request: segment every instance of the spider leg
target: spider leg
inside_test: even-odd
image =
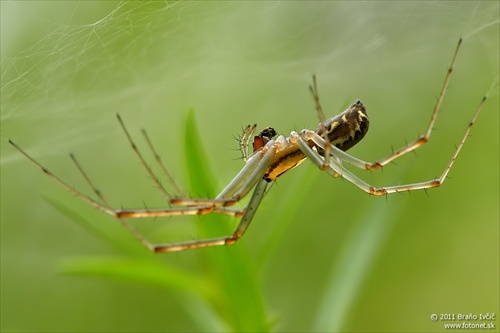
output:
[[[239,201],[248,194],[248,193],[263,176],[265,171],[272,161],[278,148],[278,144],[273,140],[271,140],[261,149],[257,151],[251,156],[246,164],[227,186],[217,195],[215,199],[191,198],[173,198],[169,201],[174,204],[189,206],[194,205],[210,205],[214,208],[233,205]]]
[[[455,65],[456,61],[462,41],[461,37],[458,42],[450,65],[447,71],[444,82],[435,106],[425,133],[410,143],[382,159],[376,162],[367,165],[367,169],[376,169],[380,168],[398,158],[418,148],[428,142],[430,136],[437,118],[439,111],[441,108],[444,97],[448,88],[449,84]]]
[[[202,214],[208,211],[212,211],[226,215],[242,216],[242,210],[233,210],[221,207],[215,209],[211,206],[200,205],[196,206],[153,209],[143,209],[131,210],[113,209],[106,200],[99,189],[97,189],[76,159],[74,155],[70,156],[80,172],[92,188],[97,197],[102,201],[102,203],[80,192],[57,176],[41,164],[27,153],[9,138],[9,143],[34,164],[51,179],[61,186],[67,191],[73,194],[101,211],[117,218],[126,217],[134,218],[171,216],[188,215]]]
[[[353,156],[346,152],[341,150],[334,145],[330,145],[332,158],[330,160],[336,158],[339,160],[350,164],[361,169],[368,170],[382,168],[386,163],[377,162],[373,163],[367,162]],[[321,136],[314,132],[309,130],[301,130],[300,136],[303,140],[307,141],[311,141],[318,147],[322,149],[328,144]],[[473,117],[469,123],[464,135],[457,148],[454,155],[456,157],[464,143],[472,127],[486,100],[486,97],[483,97],[478,106],[473,116]],[[403,156],[400,155],[396,157]]]
[[[70,157],[74,163],[81,174],[92,189],[94,193],[98,198],[108,209],[113,210],[111,206],[102,193],[94,184],[91,180],[78,161],[73,153],[70,153]],[[51,173],[48,175],[52,177]],[[37,161],[35,163],[38,165]]]
[[[23,155],[34,164],[43,172],[50,178],[64,188],[69,192],[74,194],[78,197],[87,202],[98,209],[110,215],[114,215],[113,210],[108,207],[107,204],[103,204],[82,193],[78,191],[51,172],[51,171],[42,165],[22,149],[15,143],[9,139],[9,143],[15,148]],[[99,198],[102,198],[102,195],[98,189],[94,188],[94,191]]]
[[[257,124],[252,125],[254,126],[248,125],[244,128],[244,129],[239,141],[240,150],[242,155],[242,159],[246,162],[248,161],[248,157],[249,155],[248,151],[250,138],[252,137],[256,129],[257,125]]]
[[[165,198],[169,199],[172,197],[166,190],[152,170],[145,160],[143,156],[137,147],[119,114],[117,112],[116,116],[129,142],[134,152],[150,176],[154,183],[164,196]],[[179,193],[183,193],[181,190]],[[169,174],[169,172],[166,173]]]
[[[455,161],[469,134],[471,129],[477,118],[487,97],[483,97],[473,116],[472,120],[470,121],[460,142],[440,177],[427,181],[416,183],[391,186],[377,188],[367,183],[344,167],[341,162],[346,161],[358,167],[357,163],[364,162],[340,150],[334,146],[331,146],[333,156],[330,159],[329,167],[325,170],[331,175],[336,177],[340,175],[367,193],[374,195],[383,195],[400,192],[418,190],[436,187],[440,186],[445,180],[447,175]],[[327,143],[313,131],[303,130],[300,135],[293,131],[291,137],[297,144],[301,150],[318,168],[323,169],[324,161],[324,157],[315,152],[307,143],[308,138],[312,137],[316,139],[312,142],[318,141],[321,148]]]
[[[170,252],[212,246],[229,245],[235,243],[244,233],[248,227],[265,193],[268,184],[263,178],[263,174],[273,159],[277,150],[280,145],[270,140],[267,145],[251,156],[250,160],[227,187],[214,199],[170,199],[173,203],[190,205],[195,203],[202,204],[197,206],[179,207],[166,209],[117,211],[117,216],[121,222],[123,217],[140,217],[163,216],[185,215],[206,214],[213,212],[241,217],[241,220],[234,232],[229,236],[200,240],[189,241],[167,244],[155,245],[150,243],[131,226],[127,222],[122,222],[146,247],[155,252]],[[255,187],[253,194],[247,206],[243,211],[228,209],[222,206],[236,203],[250,191],[252,187]]]
[[[317,76],[313,75],[313,84],[309,87],[312,94],[319,120],[320,120],[319,129],[325,135],[321,138],[328,143],[325,145],[324,154],[326,156],[331,156],[331,151],[329,139],[324,123],[326,119],[324,112],[323,112],[319,97],[316,77]],[[325,159],[321,168],[323,170],[328,168],[329,158]]]
[[[181,202],[176,197],[174,200],[166,190],[152,170],[146,162],[142,154],[137,147],[119,114],[116,114],[117,118],[134,152],[135,153],[155,184],[169,201],[171,203],[190,206],[188,207],[178,207],[155,209],[140,209],[116,210],[115,213],[119,217],[137,218],[188,215],[206,214],[214,211],[218,213],[240,217],[242,214],[242,210],[220,209],[216,207],[222,205],[214,205],[214,199],[204,199],[204,202],[200,201],[195,203],[187,204]],[[161,160],[161,158],[156,151],[145,130],[142,130],[146,140],[157,161],[167,176],[171,184],[175,187],[177,192],[181,195],[185,195],[181,188],[174,179],[170,172]],[[249,139],[255,130],[256,126],[251,127],[248,125],[243,132],[242,139],[247,142],[247,148]],[[83,170],[75,160],[78,168],[94,191],[99,198],[101,198],[100,192],[97,190]],[[260,161],[256,158],[256,162]],[[251,189],[251,186],[247,192]]]
[[[133,218],[156,217],[174,216],[193,215],[202,215],[213,211],[221,214],[239,217],[243,216],[243,211],[230,209],[222,207],[214,210],[212,207],[201,206],[181,207],[176,207],[153,209],[126,209],[114,210],[106,200],[99,189],[94,185],[87,174],[76,159],[75,155],[71,154],[70,155],[73,161],[82,175],[93,190],[96,195],[106,206],[113,215],[118,218]]]
[[[408,191],[420,189],[424,189],[439,186],[442,181],[440,180],[432,180],[426,182],[402,185],[377,188],[369,184],[344,167],[339,161],[333,158],[330,159],[329,167],[327,169],[323,169],[324,159],[321,155],[317,154],[313,149],[308,146],[306,142],[295,133],[292,133],[297,136],[297,144],[305,155],[320,169],[337,178],[339,175],[367,193],[373,195],[384,195],[396,192]]]
[[[169,181],[174,187],[178,195],[185,196],[185,195],[179,184],[175,181],[175,179],[164,163],[162,161],[160,156],[156,151],[145,129],[142,129],[142,132],[156,160],[162,169],[164,173],[167,177]]]
[[[166,252],[183,251],[183,250],[199,248],[214,246],[229,245],[233,244],[241,238],[250,224],[266,191],[268,184],[261,176],[256,185],[254,191],[247,207],[245,210],[240,222],[237,227],[231,235],[208,239],[187,241],[167,244],[152,245],[150,249],[155,252]]]
[[[234,210],[223,207],[216,208],[203,206],[180,207],[160,209],[116,210],[111,207],[100,191],[94,185],[77,160],[74,155],[70,155],[77,168],[91,187],[96,195],[102,202],[95,200],[79,191],[58,177],[23,150],[16,143],[9,139],[9,143],[50,178],[66,190],[103,212],[109,215],[116,217],[123,226],[132,233],[135,238],[153,252],[155,247],[137,231],[133,226],[126,222],[125,218],[157,217],[166,216],[193,215],[211,212],[238,217],[242,217],[247,210]]]

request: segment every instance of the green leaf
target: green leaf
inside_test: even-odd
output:
[[[232,331],[269,331],[269,325],[264,306],[264,301],[260,292],[260,286],[257,280],[258,275],[245,245],[244,239],[233,245],[201,249],[197,250],[205,265],[205,272],[213,281],[219,293],[217,299],[221,302],[212,304],[228,324]],[[188,172],[192,191],[197,195],[214,197],[216,192],[215,186],[217,177],[210,166],[210,160],[202,145],[202,140],[197,127],[194,109],[190,109],[187,114],[185,139],[186,147],[186,168]],[[200,234],[206,237],[214,237],[230,234],[240,220],[217,214],[211,214],[200,217],[198,223]],[[227,227],[232,224],[231,228]]]
[[[60,271],[65,274],[71,275],[104,277],[114,280],[121,280],[125,282],[136,283],[166,289],[178,298],[179,302],[183,305],[187,313],[190,313],[194,322],[197,322],[202,330],[213,331],[220,331],[225,330],[225,327],[212,308],[207,305],[209,301],[213,303],[216,296],[215,289],[208,280],[186,271],[172,267],[149,257],[143,259],[137,258],[130,259],[116,258],[105,258],[99,257],[95,258],[69,259],[60,264]]]
[[[51,197],[46,196],[45,199],[55,208],[61,213],[73,221],[76,222],[88,232],[96,237],[101,239],[121,252],[132,254],[143,254],[147,252],[143,246],[138,242],[125,230],[120,226],[116,227],[110,224],[102,224],[98,227],[82,214],[59,200]],[[110,219],[111,222],[116,222],[116,220]]]
[[[133,259],[125,258],[98,257],[98,258],[71,259],[62,262],[60,266],[61,272],[68,274],[84,275],[105,277],[155,286],[176,290],[178,292],[183,292],[197,294],[205,298],[210,299],[214,297],[213,288],[208,284],[206,280],[184,270],[179,269],[166,265],[162,265],[150,259],[131,258]]]

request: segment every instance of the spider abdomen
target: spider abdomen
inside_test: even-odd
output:
[[[346,151],[361,141],[367,132],[369,127],[369,119],[364,106],[360,100],[356,100],[350,107],[340,114],[327,120],[318,126],[316,133],[323,137],[327,135],[330,143],[340,149]]]

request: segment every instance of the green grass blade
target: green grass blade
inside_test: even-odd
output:
[[[264,306],[264,301],[260,292],[257,279],[258,275],[243,240],[229,247],[216,247],[197,250],[203,258],[206,273],[213,281],[219,293],[218,303],[212,303],[233,331],[267,331],[269,326]],[[186,166],[190,181],[192,193],[204,197],[208,196],[213,197],[216,193],[216,177],[210,166],[210,160],[202,146],[203,141],[198,130],[194,110],[190,109],[187,115],[185,140],[186,148]],[[236,226],[239,219],[213,214],[198,218],[199,233],[204,237],[213,237],[230,234]]]
[[[216,297],[213,286],[205,279],[184,270],[178,269],[148,258],[143,259],[137,258],[130,259],[114,258],[105,258],[100,257],[96,258],[72,259],[60,263],[60,270],[63,274],[83,276],[92,276],[108,278],[115,281],[118,280],[166,289],[176,297],[183,306],[188,314],[190,314],[194,322],[197,322],[202,330],[219,331],[225,330],[226,327],[211,307],[207,306],[207,302],[214,299]]]
[[[209,299],[213,297],[213,288],[207,282],[207,280],[201,278],[184,270],[178,269],[171,266],[160,264],[153,260],[147,258],[143,259],[139,258],[123,258],[99,257],[97,258],[73,259],[63,261],[60,266],[61,272],[65,274],[85,275],[105,277],[155,286],[172,289],[183,292],[197,294]]]
[[[102,224],[99,228],[86,217],[60,200],[46,196],[45,199],[47,201],[56,209],[61,213],[73,221],[77,223],[88,232],[97,238],[101,239],[106,243],[123,253],[136,254],[145,253],[143,246],[137,242],[134,242],[134,238],[129,235],[125,235],[128,233],[120,227],[115,227],[109,224]],[[115,222],[116,221],[111,220],[111,222]]]
[[[335,332],[342,331],[345,327],[347,319],[361,287],[367,276],[369,276],[369,271],[375,261],[378,254],[390,233],[395,219],[396,212],[374,202],[373,209],[367,209],[367,215],[362,217],[362,221],[352,237],[348,240],[339,256],[339,260],[332,266],[331,275],[325,288],[325,293],[318,312],[318,316],[315,323],[314,331]]]

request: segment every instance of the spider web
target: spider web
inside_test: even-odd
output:
[[[441,3],[437,6],[411,6],[394,26],[406,32],[387,32],[388,27],[372,23],[383,11],[388,18],[398,15],[398,6],[388,8],[373,6],[370,10],[358,4],[338,6],[329,11],[303,4],[290,7],[279,3],[253,4],[209,4],[177,2],[108,2],[100,3],[70,2],[53,9],[48,2],[28,9],[27,4],[2,3],[20,14],[12,22],[21,19],[22,24],[10,22],[9,17],[3,17],[2,42],[2,135],[19,130],[15,125],[21,119],[30,121],[29,134],[46,147],[48,142],[52,150],[59,145],[73,146],[106,133],[106,129],[98,126],[109,126],[109,117],[102,114],[118,112],[179,114],[190,102],[212,114],[220,114],[230,121],[232,115],[238,115],[237,128],[242,122],[259,120],[270,110],[289,107],[283,101],[289,100],[290,87],[276,89],[276,85],[286,80],[303,89],[303,96],[307,97],[307,86],[311,71],[318,74],[322,92],[331,84],[338,84],[355,73],[355,64],[383,73],[398,64],[379,61],[390,55],[389,43],[408,52],[424,53],[433,47],[431,40],[417,49],[407,47],[416,41],[405,33],[415,28],[421,18],[431,19],[438,16],[446,28],[440,38],[452,32],[460,18],[460,9],[467,13],[468,20],[450,42],[451,46],[459,35],[487,29],[495,20],[484,20],[488,8],[472,5],[472,18],[467,9]],[[357,83],[357,94],[336,90],[334,109],[340,110],[360,93],[364,95],[377,82],[375,78],[368,77]],[[335,15],[351,15],[361,10],[363,14],[350,21],[349,25],[340,26],[328,18]],[[360,41],[358,35],[369,27],[372,31],[367,39]],[[312,108],[309,100],[303,97],[300,106],[307,110]],[[306,15],[299,22],[289,19],[301,11]],[[315,126],[316,119],[313,113],[309,119],[308,125]],[[383,44],[388,53],[374,54]],[[352,65],[346,65],[345,57],[350,57]],[[259,25],[253,25],[255,17],[259,17]],[[272,88],[273,94],[260,94]],[[207,126],[218,122],[207,119]],[[290,123],[292,127],[305,125],[300,123]],[[39,125],[40,120],[44,125],[43,134]],[[318,17],[312,23],[309,17]],[[479,19],[488,23],[477,24]],[[82,121],[82,116],[92,119]]]

